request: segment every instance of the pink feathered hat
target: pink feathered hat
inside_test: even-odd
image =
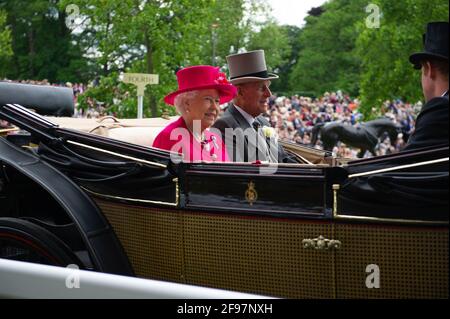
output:
[[[176,96],[182,93],[191,91],[209,89],[214,89],[218,90],[220,97],[220,104],[224,104],[232,100],[236,96],[237,90],[233,85],[229,83],[224,73],[219,72],[220,67],[206,66],[191,66],[183,69],[177,72],[178,90],[167,95],[164,99],[165,102],[170,105],[174,105],[174,101]]]

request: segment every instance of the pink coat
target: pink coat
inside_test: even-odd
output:
[[[192,133],[187,128],[184,120],[181,116],[179,119],[166,126],[157,136],[153,143],[153,147],[171,151],[177,153],[183,154],[185,162],[203,161],[220,162],[229,162],[229,159],[225,145],[222,140],[220,135],[214,133],[207,130],[204,131],[205,140],[201,142],[194,138]]]

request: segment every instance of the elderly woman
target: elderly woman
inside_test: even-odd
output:
[[[157,136],[153,144],[154,147],[171,151],[177,153],[183,154],[183,161],[214,161],[227,162],[229,159],[225,146],[220,135],[209,130],[216,120],[219,113],[219,105],[229,102],[235,97],[237,89],[227,81],[225,74],[219,72],[219,68],[210,66],[193,66],[181,70],[177,73],[177,77],[179,89],[165,97],[164,101],[170,105],[174,105],[181,116],[179,119],[165,127],[161,133]]]

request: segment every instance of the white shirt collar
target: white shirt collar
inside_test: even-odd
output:
[[[443,97],[448,93],[448,90],[447,90],[440,96]]]
[[[255,121],[254,117],[249,114],[240,107],[236,105],[234,105],[236,108],[241,114],[249,124],[251,126],[252,126],[254,121]]]

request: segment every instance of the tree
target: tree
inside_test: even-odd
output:
[[[422,40],[421,36],[425,31],[426,24],[431,21],[448,21],[449,3],[445,0],[429,0],[425,1],[405,0],[399,2],[384,0],[377,0],[372,2],[377,5],[382,13],[379,28],[367,28],[361,23],[362,31],[357,41],[357,50],[362,62],[361,75],[361,94],[362,110],[368,119],[375,109],[379,109],[386,99],[402,98],[407,101],[414,102],[423,99],[420,81],[420,73],[413,69],[409,61],[409,55],[422,50]]]
[[[236,53],[239,49],[244,47],[246,42],[246,36],[250,33],[251,23],[249,19],[252,17],[245,18],[244,14],[246,7],[246,1],[240,0],[219,0],[213,2],[210,8],[211,12],[208,22],[211,32],[211,36],[209,40],[207,35],[204,39],[206,42],[206,49],[207,55],[203,57],[204,61],[211,65],[214,45],[213,40],[215,40],[215,57],[216,65],[223,67],[226,65],[226,56],[233,53]]]
[[[245,42],[246,30],[250,29],[252,19],[244,17],[244,6],[247,2],[257,5],[262,0],[199,0],[194,2],[186,0],[171,1],[151,0],[142,1],[128,0],[62,0],[60,7],[75,3],[80,9],[81,18],[84,22],[80,37],[88,47],[86,51],[96,51],[95,61],[101,68],[101,74],[105,80],[100,83],[111,83],[111,76],[113,82],[117,82],[118,73],[125,72],[159,74],[159,85],[147,87],[144,105],[151,105],[143,111],[146,116],[158,116],[167,108],[162,101],[163,96],[176,88],[176,72],[179,68],[192,65],[212,63],[213,40],[212,25],[216,23],[216,51],[218,64],[222,66],[225,62],[225,56],[232,51],[240,48]],[[128,85],[128,90],[133,96],[135,89]]]
[[[274,71],[278,74],[280,78],[272,82],[271,90],[279,95],[291,95],[299,92],[291,92],[290,87],[289,81],[289,77],[297,61],[298,56],[301,49],[301,44],[298,40],[299,34],[303,30],[295,26],[285,25],[280,27],[282,33],[286,36],[287,40],[287,45],[289,48],[289,53],[285,50],[285,58],[283,62],[279,65],[275,67]],[[270,48],[267,52],[270,58],[272,52],[276,48]]]
[[[28,1],[0,0],[0,7],[8,12],[7,24],[10,28],[12,39],[12,47],[14,54],[6,71],[6,76],[15,79],[47,79],[52,82],[67,81],[81,81],[87,77],[88,66],[77,45],[73,43],[71,35],[65,23],[65,12],[58,10],[58,0],[32,0]]]
[[[269,71],[279,72],[281,67],[288,63],[291,52],[291,48],[286,28],[281,27],[271,21],[270,23],[262,27],[260,31],[255,33],[251,34],[249,42],[246,46],[248,51],[262,49],[265,51],[266,61]]]
[[[6,21],[6,14],[4,11],[0,10],[0,78],[4,70],[4,64],[5,66],[7,60],[12,56],[11,39],[11,34],[10,30],[5,27]]]
[[[354,95],[358,95],[360,67],[360,58],[356,53],[356,47],[355,43],[358,35],[357,22],[363,20],[365,13],[364,8],[368,1],[360,0],[335,0],[325,3],[321,9],[315,8],[306,19],[306,25],[299,35],[298,41],[301,47],[296,64],[293,69],[289,80],[291,89],[295,91],[307,91],[319,95],[327,91],[341,89]]]
[[[150,112],[153,117],[158,115],[157,103],[170,89],[175,79],[175,71],[180,67],[186,65],[197,64],[201,62],[198,52],[204,48],[204,35],[209,33],[208,26],[204,21],[210,20],[207,14],[207,10],[212,0],[202,0],[196,1],[195,9],[190,8],[191,2],[186,0],[172,1],[163,1],[151,0],[145,1],[123,0],[113,0],[109,1],[97,0],[88,1],[84,0],[70,1],[62,1],[62,6],[73,3],[79,6],[82,14],[87,20],[85,34],[92,34],[93,41],[92,46],[97,52],[97,62],[102,68],[103,77],[123,71],[154,74],[159,74],[160,82],[158,86],[148,87],[146,91],[146,103],[150,104]]]

